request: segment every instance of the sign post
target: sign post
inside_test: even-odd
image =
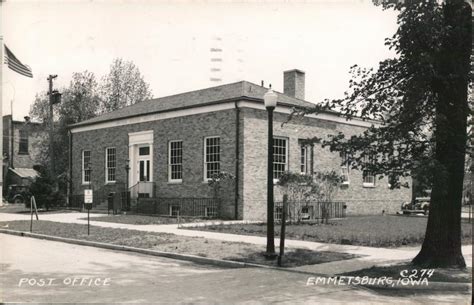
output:
[[[285,241],[286,222],[288,203],[288,196],[286,193],[283,197],[283,202],[282,211],[281,222],[280,243],[280,253],[278,257],[278,266],[282,268],[282,261],[284,253]]]
[[[33,224],[33,209],[34,207],[34,212],[36,216],[36,219],[39,220],[35,198],[34,196],[31,196],[30,201],[30,213],[31,217],[30,224],[30,231],[32,234]]]
[[[84,190],[84,200],[85,208],[87,209],[88,213],[88,218],[87,216],[88,222],[88,228],[87,226],[88,235],[90,235],[90,209],[92,208],[93,198],[93,193],[92,189],[88,189]]]

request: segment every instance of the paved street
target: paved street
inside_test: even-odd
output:
[[[255,268],[233,269],[225,269],[169,259],[68,244],[0,234],[1,251],[0,256],[1,269],[0,302],[129,302],[152,303],[212,303],[216,304],[233,303],[257,304],[262,303],[302,304],[323,303],[390,303],[431,304],[442,302],[461,304],[469,304],[470,295],[457,293],[449,296],[434,293],[416,294],[397,291],[394,295],[380,294],[367,289],[344,286],[305,286],[308,276],[301,274]],[[39,286],[42,278],[45,284]]]

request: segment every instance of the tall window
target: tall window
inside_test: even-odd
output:
[[[308,165],[308,150],[306,146],[302,144],[300,146],[300,173],[303,174],[307,174],[309,166]]]
[[[220,170],[220,137],[209,137],[205,139],[204,153],[205,159],[205,166],[204,170],[205,180],[211,179],[213,175],[219,174]]]
[[[274,180],[278,180],[287,169],[288,154],[287,139],[285,138],[273,138],[273,174]]]
[[[19,130],[19,154],[26,154],[30,153],[28,151],[29,142],[28,144],[28,131],[26,130]]]
[[[115,182],[116,180],[116,149],[114,148],[107,148],[106,151],[106,182]]]
[[[363,170],[363,187],[375,187],[375,176],[373,172],[369,170]],[[364,163],[365,163],[369,165],[374,161],[372,156],[367,156],[367,154],[364,158]]]
[[[342,158],[341,166],[341,170],[342,184],[346,185],[350,184],[349,176],[350,162],[350,153],[348,152],[341,152],[341,160]]]
[[[82,173],[83,171],[82,178],[83,176],[82,182],[85,184],[87,184],[91,182],[91,168],[90,170],[91,162],[91,151],[85,150],[82,153]]]
[[[169,151],[168,155],[169,155],[168,165],[169,181],[174,182],[178,182],[182,181],[182,145],[182,141],[170,141],[169,144]]]

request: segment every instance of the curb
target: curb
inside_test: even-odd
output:
[[[252,264],[209,258],[192,255],[181,254],[147,249],[112,244],[92,241],[81,240],[34,233],[4,229],[0,229],[0,233],[25,237],[28,237],[53,241],[63,242],[77,245],[88,246],[112,250],[124,251],[156,256],[165,257],[174,259],[190,261],[202,264],[209,264],[221,267],[239,268],[246,267],[260,267],[260,265],[253,266]]]
[[[13,230],[5,229],[0,229],[0,233],[18,236],[34,238],[80,245],[120,251],[133,252],[148,255],[163,257],[179,260],[190,261],[195,263],[211,265],[219,267],[234,268],[246,268],[250,267],[274,270],[316,276],[324,276],[326,275],[312,272],[291,269],[287,269],[273,266],[262,265],[253,263],[240,262],[220,259],[216,259],[186,254],[182,254],[132,247],[99,242],[81,240],[34,233]]]

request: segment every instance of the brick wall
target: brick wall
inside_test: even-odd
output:
[[[14,130],[13,137],[13,166],[16,168],[31,168],[35,165],[40,164],[41,148],[42,143],[48,136],[45,125],[36,123],[30,123],[26,124],[20,121],[13,121],[13,126]],[[11,163],[11,115],[3,116],[3,153],[8,156],[8,162]],[[28,153],[19,153],[20,139],[20,130],[26,131],[28,135]]]
[[[157,121],[83,132],[73,134],[72,172],[73,194],[81,194],[87,186],[82,185],[81,162],[82,150],[92,150],[92,183],[95,189],[103,189],[107,192],[123,188],[125,181],[125,161],[128,157],[128,133],[149,130],[154,131],[153,158],[153,179],[156,183],[157,197],[213,197],[213,191],[203,179],[203,138],[209,136],[221,136],[221,170],[235,175],[236,110],[225,110],[212,113],[193,115]],[[238,219],[265,219],[266,211],[267,115],[265,111],[246,108],[240,108],[239,159]],[[377,180],[374,188],[363,188],[362,183],[362,174],[357,171],[350,171],[350,186],[340,190],[335,199],[347,202],[347,214],[377,214],[382,212],[393,213],[398,209],[403,201],[409,201],[411,194],[410,189],[390,190],[386,179]],[[274,135],[289,138],[289,171],[299,171],[300,161],[300,148],[298,140],[315,136],[320,136],[341,131],[349,135],[362,132],[364,128],[346,124],[306,118],[281,126],[288,116],[275,113]],[[183,183],[168,183],[168,144],[169,140],[183,140]],[[340,156],[316,145],[314,149],[314,171],[340,170]],[[105,185],[105,147],[115,147],[117,154],[117,183],[113,185]],[[222,208],[223,216],[229,218],[235,218],[235,192],[233,186],[228,186],[220,194],[223,204]],[[281,190],[276,186],[275,200],[280,201],[282,197]]]
[[[213,197],[213,191],[204,180],[203,169],[204,158],[203,153],[204,137],[213,136],[219,136],[221,148],[221,171],[225,171],[235,175],[235,110],[226,110],[212,113],[193,115],[188,116],[130,125],[82,132],[73,134],[72,165],[73,194],[81,194],[86,187],[82,183],[81,163],[83,150],[91,150],[92,158],[92,184],[95,189],[104,188],[108,191],[114,189],[114,185],[105,185],[105,147],[116,147],[117,161],[116,179],[119,186],[126,182],[125,161],[128,157],[128,133],[149,130],[153,130],[153,179],[156,184],[156,191],[157,197]],[[183,183],[168,183],[168,144],[169,140],[183,140]],[[222,194],[224,217],[234,218],[235,203],[234,198],[235,193],[233,187],[229,187]]]
[[[243,215],[244,219],[266,219],[266,192],[267,150],[267,113],[262,110],[246,109],[242,111],[244,123],[244,153],[243,192],[244,208]],[[362,173],[353,169],[350,173],[350,185],[340,190],[334,200],[346,201],[347,205],[347,214],[380,214],[384,209],[386,213],[392,213],[399,209],[402,202],[410,200],[411,196],[411,189],[389,190],[387,179],[377,180],[374,188],[365,188],[362,184]],[[341,131],[348,135],[362,132],[364,128],[351,125],[308,118],[301,119],[281,126],[286,121],[287,115],[275,113],[274,118],[274,135],[288,138],[289,171],[297,172],[300,168],[300,147],[297,140],[317,136],[321,137]],[[335,170],[339,172],[341,159],[338,154],[332,153],[326,148],[315,145],[314,152],[314,171]],[[282,201],[282,194],[280,188],[275,186],[275,201]]]
[[[290,70],[284,72],[283,76],[284,94],[293,97],[303,100],[305,99],[305,72],[298,70]]]

